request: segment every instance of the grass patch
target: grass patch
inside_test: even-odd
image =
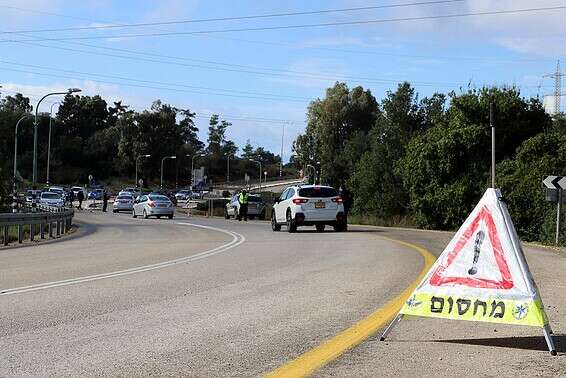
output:
[[[394,216],[387,218],[382,218],[374,215],[348,214],[348,223],[352,224],[371,225],[376,226],[391,227],[395,227],[412,228],[417,229],[419,228],[410,217],[404,216]]]

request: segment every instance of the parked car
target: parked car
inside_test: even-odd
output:
[[[175,196],[174,192],[173,192],[169,190],[162,189],[152,192],[152,194],[157,194],[165,196],[174,204],[172,205],[177,205],[177,199]]]
[[[258,217],[263,220],[265,219],[265,214],[266,208],[265,204],[259,195],[248,194],[248,218],[251,219]],[[229,219],[231,217],[237,218],[240,212],[239,193],[232,197],[230,201],[226,204],[224,214],[226,219]]]
[[[41,193],[39,200],[39,204],[58,207],[63,207],[64,205],[64,201],[63,197],[59,194],[54,192],[48,191],[46,191]]]
[[[187,189],[184,189],[179,191],[175,194],[175,198],[178,200],[176,201],[186,201],[191,199],[192,195],[192,191]]]
[[[33,199],[34,194],[37,201],[40,197],[42,192],[44,191],[40,190],[27,190],[26,195],[26,202],[28,203],[32,203]]]
[[[84,188],[79,186],[75,186],[71,187],[71,189],[72,193],[73,191],[74,197],[76,200],[78,197],[78,193],[82,191],[84,197],[86,198],[86,193]]]
[[[128,187],[121,190],[118,194],[118,195],[125,194],[129,194],[133,196],[134,198],[134,199],[141,195],[141,192],[139,188],[132,187]]]
[[[122,211],[132,211],[133,209],[134,202],[135,198],[128,192],[123,193],[121,192],[115,199],[113,205],[113,212],[116,213]]]
[[[143,195],[135,200],[132,213],[133,217],[142,216],[146,219],[151,216],[155,216],[159,218],[166,216],[170,219],[172,219],[174,215],[174,209],[173,204],[169,198],[161,194],[150,193],[149,195]]]
[[[88,199],[98,200],[102,200],[103,194],[103,189],[95,189],[88,193]]]
[[[49,192],[53,192],[58,194],[61,195],[62,199],[65,200],[67,195],[65,189],[61,187],[49,187],[48,190]]]
[[[294,186],[288,187],[274,204],[271,221],[273,231],[280,231],[282,224],[286,225],[288,232],[295,232],[299,226],[315,226],[318,232],[324,231],[326,225],[333,226],[335,231],[347,231],[347,225],[342,198],[339,195],[337,190],[328,186],[307,185],[303,186]]]

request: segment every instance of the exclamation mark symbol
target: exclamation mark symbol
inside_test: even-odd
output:
[[[468,270],[468,274],[473,275],[477,274],[477,263],[479,259],[480,252],[481,246],[485,238],[485,233],[481,230],[476,234],[476,238],[474,244],[474,255],[472,267]]]

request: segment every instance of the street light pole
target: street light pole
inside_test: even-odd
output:
[[[164,160],[169,159],[176,159],[176,156],[168,156],[163,158],[162,157],[161,164],[161,174],[160,189],[163,189],[163,172]]]
[[[227,156],[227,169],[226,182],[229,183],[230,181],[230,157],[235,155],[229,154]]]
[[[52,121],[53,117],[52,114],[53,110],[53,106],[57,104],[58,103],[52,103],[50,109],[49,131],[48,142],[47,166],[46,179],[46,183],[49,187],[50,181],[50,155],[51,143],[52,125]]]
[[[259,188],[261,191],[261,186],[262,170],[262,166],[261,161],[257,161],[250,158],[249,161],[251,161],[259,164]]]
[[[199,154],[197,155],[193,155],[192,159],[191,160],[191,189],[193,189],[194,183],[194,159],[197,157],[201,157],[205,155],[203,154]]]
[[[145,155],[141,155],[136,158],[135,163],[135,186],[137,187],[139,186],[138,181],[138,163],[140,158],[147,158],[151,156],[152,155],[147,154]]]
[[[283,155],[284,140],[285,128],[285,123],[283,123],[282,130],[281,144],[280,161],[280,165],[279,176],[281,179],[282,175]]]
[[[37,150],[38,128],[38,110],[41,103],[46,97],[54,95],[65,95],[73,93],[80,92],[81,90],[77,88],[70,88],[65,92],[52,92],[45,95],[39,100],[37,104],[35,109],[34,128],[34,135],[33,158],[33,167],[32,184],[32,188],[36,190],[37,184]]]
[[[18,135],[18,129],[20,122],[27,118],[31,115],[27,114],[23,116],[17,121],[15,128],[15,133],[14,154],[14,159],[13,180],[13,192],[15,195],[16,191],[16,186],[17,166],[17,149],[18,145],[17,141]]]

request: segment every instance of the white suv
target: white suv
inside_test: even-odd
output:
[[[316,226],[316,230],[320,232],[324,231],[326,225],[332,225],[335,231],[347,231],[347,225],[342,198],[339,195],[336,189],[328,186],[305,185],[303,186],[294,186],[287,188],[273,206],[271,221],[273,231],[279,231],[282,224],[286,224],[287,232],[295,232],[299,226]]]

